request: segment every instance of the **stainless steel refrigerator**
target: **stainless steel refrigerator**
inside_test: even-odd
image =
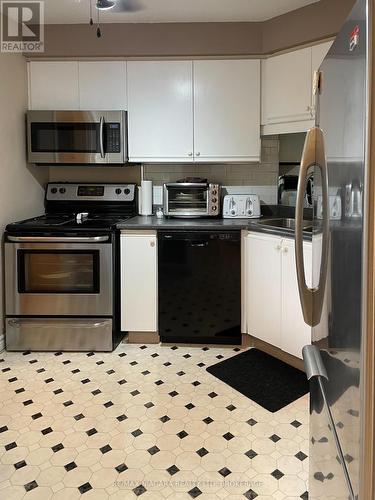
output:
[[[375,143],[373,99],[373,0],[358,0],[314,78],[314,92],[316,96],[316,126],[308,132],[302,157],[297,195],[296,214],[296,260],[299,291],[305,322],[312,327],[312,346],[305,347],[303,352],[307,376],[310,384],[310,453],[309,498],[315,500],[375,499],[374,480],[374,406],[375,402],[374,379],[374,251]],[[313,169],[314,179],[313,288],[306,288],[303,262],[302,227],[304,197],[307,177]]]

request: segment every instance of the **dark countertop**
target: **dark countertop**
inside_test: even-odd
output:
[[[117,229],[122,230],[190,230],[194,231],[197,230],[247,230],[257,232],[264,233],[293,238],[295,234],[293,230],[282,228],[268,227],[258,224],[263,219],[230,219],[214,218],[210,219],[206,218],[187,219],[171,218],[164,217],[160,219],[155,216],[136,216],[117,225]],[[304,233],[304,240],[311,241],[312,237],[311,233]],[[272,215],[277,219],[281,215]],[[267,219],[273,216],[267,215]]]

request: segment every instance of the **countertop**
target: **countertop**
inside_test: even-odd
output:
[[[282,228],[266,227],[260,224],[262,218],[258,219],[242,219],[202,218],[190,219],[168,218],[164,217],[160,219],[155,216],[136,216],[121,223],[117,224],[117,229],[122,230],[170,230],[189,230],[193,231],[198,230],[248,230],[257,232],[270,234],[294,238],[294,230]],[[311,233],[303,233],[304,240],[311,241],[312,237]],[[280,215],[273,215],[274,218],[280,218]],[[267,214],[268,219],[273,217]]]

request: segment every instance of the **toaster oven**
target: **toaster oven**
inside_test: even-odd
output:
[[[177,182],[175,183],[166,183],[163,187],[163,207],[165,216],[186,218],[207,217],[214,217],[220,215],[220,194],[221,190],[220,185],[204,182]]]

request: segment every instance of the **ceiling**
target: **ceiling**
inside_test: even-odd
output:
[[[102,11],[100,15],[100,22],[137,23],[192,22],[227,22],[252,21],[257,22],[266,20],[319,1],[320,0],[116,0],[129,2],[133,5],[140,5],[141,10],[126,12]],[[45,23],[50,24],[75,24],[88,22],[89,14],[89,0],[45,0]],[[93,4],[96,0],[92,0]]]

